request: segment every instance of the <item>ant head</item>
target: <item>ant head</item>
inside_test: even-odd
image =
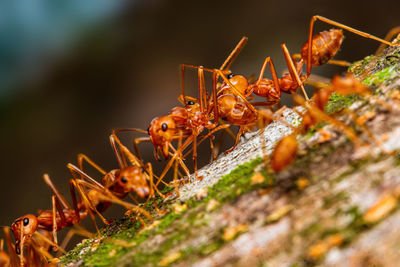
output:
[[[158,117],[152,120],[149,129],[150,138],[156,150],[161,149],[163,154],[165,158],[168,158],[169,147],[169,143],[173,140],[176,130],[176,126],[174,121],[171,116],[161,116],[163,117]]]
[[[130,192],[134,192],[142,198],[148,197],[150,193],[150,189],[148,183],[147,184],[148,177],[146,173],[144,168],[137,166],[130,166],[121,170],[117,179],[116,182],[118,186],[122,187],[124,192],[126,193]]]
[[[37,229],[38,225],[38,221],[36,216],[31,214],[28,214],[15,220],[11,226],[11,229],[14,235],[16,242],[16,244],[20,244],[20,242],[24,243],[28,239],[32,236]],[[22,236],[22,240],[21,241],[21,236]],[[18,247],[19,250],[19,246],[15,246]]]
[[[191,100],[187,101],[187,106],[186,104],[185,108],[188,112],[195,113],[199,111],[200,111],[200,105],[198,101],[196,100]]]

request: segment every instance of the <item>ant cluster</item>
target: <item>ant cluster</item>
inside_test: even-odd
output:
[[[276,110],[282,93],[292,94],[295,103],[303,107],[298,113],[303,120],[299,127],[290,126],[293,133],[284,137],[278,142],[266,163],[273,171],[278,172],[290,166],[296,157],[298,148],[297,136],[306,132],[309,128],[322,121],[330,124],[344,132],[355,145],[360,145],[357,135],[352,128],[325,113],[324,108],[332,93],[366,95],[373,97],[366,86],[350,73],[333,77],[330,85],[317,90],[311,100],[303,87],[310,77],[312,68],[328,63],[346,66],[347,62],[332,59],[339,49],[343,40],[343,29],[390,46],[400,45],[373,36],[320,16],[313,16],[309,28],[308,41],[302,46],[300,54],[291,55],[285,44],[280,44],[289,71],[278,78],[272,59],[268,56],[262,65],[258,78],[254,82],[242,75],[232,73],[230,67],[248,40],[244,36],[218,69],[186,64],[181,64],[182,92],[177,99],[184,105],[171,109],[167,115],[153,118],[147,131],[134,128],[114,130],[109,139],[119,168],[106,171],[84,154],[79,154],[76,165],[69,163],[67,167],[72,176],[69,181],[72,204],[68,202],[55,186],[47,174],[42,177],[52,192],[52,210],[39,210],[37,215],[29,214],[16,219],[11,226],[4,229],[8,254],[3,250],[4,240],[0,241],[0,266],[37,265],[45,263],[56,263],[57,259],[52,256],[51,250],[62,252],[73,235],[77,234],[88,237],[93,235],[77,224],[89,215],[97,230],[96,215],[106,224],[111,223],[101,214],[113,204],[117,204],[127,209],[127,214],[136,214],[133,218],[145,223],[142,216],[151,221],[152,217],[146,208],[149,201],[153,200],[155,211],[161,214],[166,213],[157,207],[156,196],[167,197],[159,190],[160,184],[173,187],[179,196],[179,185],[187,181],[191,174],[185,163],[185,157],[191,153],[194,164],[194,174],[197,179],[202,179],[197,172],[197,148],[203,142],[209,139],[213,160],[217,157],[215,152],[214,135],[217,131],[224,130],[235,139],[235,145],[224,153],[232,151],[239,142],[240,136],[258,126],[263,137],[263,127],[273,121],[279,121],[286,124],[281,115],[283,108]],[[160,161],[160,154],[168,161],[160,175],[153,174],[152,163],[144,163],[139,151],[138,143],[149,141],[154,145],[154,157]],[[184,75],[187,68],[197,69],[198,79],[198,98],[185,95],[184,82]],[[134,154],[120,141],[118,134],[122,132],[139,132],[147,136],[134,139]],[[318,20],[339,27],[313,35],[314,23]],[[86,173],[83,163],[88,164],[100,173],[102,177],[99,182]],[[57,232],[65,228],[73,226],[60,246],[57,239]],[[206,91],[205,73],[212,74],[212,90]],[[165,180],[169,172],[173,170],[173,181],[168,184]],[[123,200],[128,194],[134,199],[135,205]],[[232,125],[240,127],[236,135],[228,128]],[[263,76],[268,66],[272,79]],[[143,206],[132,194],[146,200]],[[265,98],[265,101],[253,102],[256,96]],[[15,238],[15,246],[11,242],[10,228]],[[299,87],[302,91],[303,97],[295,93]],[[186,180],[179,180],[179,176],[184,176],[180,170],[186,175]],[[305,63],[306,73],[301,72]]]

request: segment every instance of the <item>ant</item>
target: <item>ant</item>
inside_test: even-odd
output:
[[[49,232],[53,231],[53,238],[54,242],[50,241],[51,245],[58,248],[56,232],[66,227],[72,226],[88,215],[86,211],[79,208],[76,201],[75,196],[73,196],[74,204],[73,208],[67,203],[65,199],[52,182],[49,176],[46,173],[43,177],[46,183],[53,191],[52,200],[52,210],[39,210],[37,216],[30,214],[21,217],[14,221],[11,227],[13,233],[16,241],[15,249],[20,258],[20,263],[24,262],[23,249],[25,245],[31,238],[34,234],[38,234],[36,230],[41,229]]]
[[[334,126],[344,132],[348,137],[357,147],[361,146],[360,142],[354,131],[350,127],[328,115],[313,102],[308,102],[298,95],[293,96],[295,103],[299,104],[306,109],[306,112],[302,114],[299,113],[302,118],[302,124],[289,135],[282,138],[275,147],[270,157],[270,161],[271,167],[274,172],[279,172],[291,165],[291,164],[295,159],[297,155],[298,147],[297,135],[306,133],[310,128],[320,122],[326,122]]]
[[[52,200],[52,210],[40,210],[37,216],[29,214],[19,218],[12,224],[11,228],[14,234],[16,241],[16,251],[20,256],[23,262],[23,252],[24,244],[35,234],[37,229],[53,232],[53,238],[55,246],[58,247],[57,237],[56,232],[64,228],[75,225],[89,214],[95,223],[93,212],[95,212],[102,218],[105,223],[109,223],[99,214],[109,207],[113,203],[119,204],[130,210],[136,210],[150,218],[152,217],[145,211],[137,206],[122,201],[116,196],[106,187],[94,180],[72,164],[67,164],[75,179],[70,179],[70,188],[73,204],[73,209],[68,203],[52,182],[49,176],[46,173],[43,177],[46,183],[53,191]],[[113,182],[110,188],[114,189],[114,193],[121,193],[121,188]],[[76,173],[80,174],[93,183],[78,179]],[[87,236],[87,232],[75,228],[74,232]],[[81,196],[81,200],[78,204],[75,191],[75,187]],[[82,166],[82,160],[86,157],[82,156],[77,158],[79,163]],[[125,185],[124,181],[129,182],[126,178],[121,177],[121,183]],[[83,187],[91,189],[87,194]],[[138,192],[147,192],[139,187]],[[108,179],[116,173],[111,172]],[[68,240],[72,237],[69,233]],[[94,201],[93,205],[90,200]],[[97,230],[97,225],[95,224]]]
[[[228,153],[236,147],[242,134],[259,120],[265,120],[269,122],[276,120],[270,110],[265,109],[261,113],[254,106],[271,106],[279,102],[281,94],[281,90],[287,93],[293,93],[300,84],[307,101],[308,97],[303,86],[304,77],[297,74],[301,72],[301,64],[295,65],[285,45],[281,44],[289,70],[289,74],[278,79],[274,65],[271,58],[267,57],[264,62],[260,72],[259,77],[254,83],[249,83],[248,79],[241,75],[233,75],[229,69],[233,61],[245,45],[247,38],[243,37],[219,69],[210,69],[199,66],[184,64],[181,65],[182,71],[182,95],[185,96],[184,83],[184,69],[188,67],[196,69],[200,72],[206,71],[212,73],[213,81],[213,88],[210,106],[214,116],[214,122],[218,122],[220,117],[225,121],[231,124],[240,126],[238,134],[236,136],[234,146],[225,153]],[[248,99],[253,93],[260,96],[267,97],[268,101],[262,102],[250,103]],[[271,68],[272,80],[262,77],[268,64]],[[220,76],[223,80],[222,84],[217,84],[216,81]]]
[[[381,45],[376,52],[376,54],[380,53],[386,45],[393,46],[398,46],[400,44],[388,41],[396,33],[400,31],[400,27],[393,28],[384,39],[379,38],[370,34],[358,30],[340,23],[318,15],[316,15],[311,18],[308,35],[308,41],[302,46],[300,54],[294,54],[293,59],[301,59],[296,64],[306,63],[306,70],[305,81],[310,76],[312,67],[319,66],[328,63],[344,66],[348,66],[349,62],[333,60],[332,59],[338,51],[343,41],[343,29],[344,29],[361,36],[381,42]],[[342,29],[332,29],[313,35],[314,24],[318,20],[337,27],[342,28]]]
[[[139,156],[137,146],[140,142],[147,141],[151,141],[154,147],[154,156],[159,161],[159,151],[167,159],[172,155],[174,156],[172,161],[166,167],[160,177],[164,177],[172,165],[175,160],[184,171],[188,178],[190,174],[179,153],[192,144],[194,168],[194,172],[197,179],[202,179],[198,176],[197,159],[197,149],[198,143],[197,139],[206,128],[209,132],[206,136],[210,138],[211,147],[213,148],[211,137],[213,133],[222,129],[226,129],[230,125],[224,125],[218,126],[217,121],[214,117],[210,103],[211,97],[207,94],[205,89],[204,72],[202,66],[198,70],[198,78],[199,98],[195,98],[187,96],[183,93],[177,98],[185,107],[176,107],[171,110],[168,115],[154,118],[151,122],[147,132],[150,137],[139,138],[135,139],[134,143],[135,149]],[[170,142],[177,141],[181,142],[185,139],[180,149],[175,149]],[[114,133],[129,131],[145,132],[138,129],[117,129]],[[216,99],[216,95],[213,95],[214,99]],[[158,182],[163,179],[159,178]]]
[[[93,213],[98,214],[101,219],[105,224],[110,224],[101,214],[110,207],[112,203],[118,203],[130,210],[136,210],[148,217],[152,218],[147,212],[135,205],[128,204],[122,201],[130,192],[135,192],[139,197],[148,199],[155,198],[155,191],[160,193],[154,185],[153,180],[153,173],[151,163],[142,164],[137,157],[128,150],[113,133],[110,136],[110,141],[119,165],[119,169],[115,169],[108,172],[104,170],[87,156],[83,154],[78,155],[78,167],[70,163],[67,166],[74,178],[72,182],[74,186],[78,191],[86,208],[90,213],[93,219]],[[83,171],[83,162],[84,160],[103,175],[100,183],[98,182]],[[127,165],[126,158],[127,158],[131,165]],[[118,144],[120,152],[116,149]],[[156,206],[156,210],[161,213]]]
[[[331,85],[324,85],[320,83],[321,88],[316,91],[314,95],[313,100],[315,104],[319,109],[323,110],[330,98],[333,93],[344,95],[356,94],[360,96],[364,96],[374,101],[390,111],[394,108],[385,101],[373,95],[373,94],[369,87],[365,85],[356,77],[352,73],[346,72],[339,75],[335,75],[331,81]],[[348,114],[353,118],[354,122],[366,132],[369,136],[376,143],[380,146],[383,152],[388,153],[382,147],[381,143],[364,124],[365,120],[371,117],[374,112],[364,115],[360,117],[348,108],[342,111]],[[399,105],[394,105],[397,107]]]
[[[23,266],[29,263],[29,266],[43,266],[44,263],[47,266],[57,266],[53,263],[58,262],[48,251],[53,244],[50,239],[49,232],[43,231],[32,236],[28,243],[26,247],[26,252],[24,258],[19,260],[17,254],[15,253],[16,249],[12,243],[10,232],[10,227],[4,226],[3,227],[5,237],[5,241],[8,252],[8,255],[4,249],[4,240],[0,238],[0,266],[5,267],[11,266],[12,267]]]
[[[298,134],[307,132],[308,129],[320,121],[325,121],[343,130],[346,134],[356,145],[360,145],[358,140],[353,130],[344,124],[325,114],[324,109],[330,98],[331,94],[335,92],[341,94],[346,95],[351,94],[370,95],[370,89],[362,83],[352,73],[345,73],[341,75],[336,75],[332,80],[332,85],[324,87],[316,91],[311,102],[307,102],[299,96],[294,96],[295,102],[303,106],[306,110],[305,114],[301,114],[302,120],[301,126],[294,130],[292,134],[285,137],[279,141],[271,155],[271,167],[276,172],[283,170],[291,164],[297,156],[298,144],[296,137]],[[375,141],[377,141],[366,127],[362,127]]]

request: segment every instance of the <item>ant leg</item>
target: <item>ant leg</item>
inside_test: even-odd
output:
[[[151,141],[149,137],[142,137],[138,138],[135,138],[133,144],[135,152],[140,161],[142,159],[141,155],[139,151],[138,144],[142,142]],[[116,137],[118,133],[123,132],[136,132],[143,133],[147,135],[148,135],[148,132],[141,129],[135,128],[128,128],[124,129],[116,129],[112,131],[113,135],[114,133]]]
[[[247,41],[248,37],[242,37],[242,38],[230,54],[223,63],[219,69],[221,71],[225,73],[227,73],[228,72],[231,65],[235,60],[245,45]],[[198,68],[200,67],[194,65],[188,64],[181,64],[181,87],[182,91],[183,99],[185,99],[184,80],[184,76],[185,68]],[[203,69],[207,71],[213,71],[210,69]]]
[[[115,141],[119,146],[122,154],[123,153],[125,155],[133,166],[141,166],[142,164],[138,157],[137,157],[131,153],[127,147],[123,145],[117,136],[113,133],[110,136],[110,140],[114,145],[115,146]]]
[[[73,228],[68,231],[61,244],[60,247],[63,250],[65,250],[69,242],[74,235],[78,235],[87,238],[91,238],[94,236],[93,234],[89,232],[81,226],[79,225],[74,225],[74,228]]]
[[[215,72],[213,72],[212,75],[212,96],[213,100],[214,116],[214,121],[215,123],[219,121],[219,113],[218,106],[217,89],[217,77]],[[211,109],[210,111],[207,112],[211,112]]]
[[[234,133],[233,134],[232,130],[227,127],[226,128],[225,126],[224,131],[226,131],[230,137],[234,140],[236,139],[236,137]],[[222,119],[219,119],[219,124],[222,125],[230,125],[225,123],[225,121],[224,123]]]
[[[70,181],[75,187],[80,195],[86,210],[89,212],[92,221],[96,229],[97,233],[100,233],[99,229],[97,225],[93,211],[98,215],[103,222],[103,223],[107,225],[111,223],[110,222],[104,218],[98,210],[92,204],[88,196],[86,190],[82,187],[88,184],[86,181],[80,180],[73,180],[71,179]],[[92,187],[91,189],[93,190],[97,190]]]
[[[197,180],[201,180],[202,179],[198,177],[197,168],[197,135],[194,135],[192,146],[193,146],[193,156],[194,168],[195,176]]]
[[[197,145],[199,145],[208,138],[210,138],[211,135],[216,132],[223,129],[225,129],[223,130],[229,129],[227,128],[231,126],[228,124],[224,124],[215,128],[207,134],[204,136],[202,138],[198,143]],[[192,148],[185,153],[187,154],[184,154],[183,158],[186,158],[187,155],[191,153],[193,148]],[[236,136],[234,136],[234,140],[236,140]],[[231,133],[233,134],[232,131]]]
[[[145,167],[149,173],[150,190],[150,194],[146,202],[145,207],[150,198],[150,196],[153,200],[154,207],[157,212],[157,213],[161,215],[165,213],[160,210],[157,205],[157,201],[155,193],[156,192],[160,194],[160,196],[165,196],[154,186],[153,175],[153,171],[151,163],[147,163],[145,166]]]
[[[223,138],[219,139],[220,142],[214,146],[213,140],[214,139],[210,137],[209,139],[211,152],[212,156],[211,154],[211,162],[215,160],[216,159],[216,155],[215,151],[216,147],[217,147],[219,151],[219,149],[222,144]]]
[[[206,99],[204,103],[203,95],[205,98],[205,87],[204,82],[205,84],[204,77],[204,73],[203,66],[200,66],[198,69],[198,81],[199,93],[199,97],[200,109],[201,113],[204,113],[204,105],[207,100]]]
[[[103,175],[106,175],[106,171],[103,169],[87,156],[85,154],[79,153],[77,159],[78,163],[78,167],[82,170],[83,170],[83,161],[85,161],[94,168],[98,171]]]
[[[32,239],[33,240],[37,241],[35,242],[41,244],[45,243],[50,246],[55,247],[56,247],[56,249],[65,254],[67,252],[59,246],[48,238],[48,237],[41,233],[37,231],[36,230]],[[46,258],[53,258],[49,253],[45,255],[47,255],[51,256]],[[45,251],[42,250],[39,252],[43,253],[48,251]],[[37,247],[43,247],[43,244],[42,246],[38,245]]]
[[[384,39],[384,40],[389,41],[393,39],[394,37],[400,33],[400,26],[399,26],[392,28],[387,34]],[[375,53],[375,56],[381,54],[386,47],[387,45],[383,43],[378,47],[378,48]]]
[[[331,25],[339,27],[349,31],[366,38],[372,39],[387,45],[392,46],[396,46],[400,45],[400,43],[397,43],[389,42],[383,39],[374,36],[365,32],[363,32],[345,25],[340,23],[318,15],[316,15],[311,18],[309,29],[308,43],[307,68],[307,76],[309,76],[311,72],[311,56],[312,50],[313,32],[314,24],[316,20],[319,20]]]
[[[281,47],[283,51],[285,60],[288,67],[288,70],[292,79],[296,80],[297,84],[301,87],[303,93],[307,101],[309,101],[309,99],[303,85],[303,83],[300,79],[299,75],[294,64],[289,52],[285,44],[283,43],[282,42]]]
[[[181,82],[182,98],[184,102],[187,98],[186,94],[185,96],[184,82],[184,78],[185,68],[188,68],[197,69],[201,68],[206,71],[210,72],[214,71],[212,69],[204,68],[199,66],[188,64],[182,64],[180,65],[181,73]],[[182,103],[185,105],[186,105],[186,103]]]
[[[151,215],[148,212],[136,205],[123,201],[117,197],[113,195],[111,191],[108,189],[104,187],[100,190],[94,185],[86,181],[82,180],[75,180],[76,183],[90,189],[98,191],[101,195],[100,197],[101,201],[111,202],[122,206],[129,210],[134,210],[139,212],[144,215],[149,219],[152,219]],[[99,212],[95,209],[96,213],[102,217]]]
[[[52,198],[52,221],[53,225],[52,227],[53,239],[54,243],[58,244],[57,235],[57,222],[56,213],[57,215],[56,208],[56,202],[55,195],[53,195]],[[65,217],[64,218],[65,220]]]
[[[180,196],[179,192],[178,177],[177,178],[178,172],[178,164],[181,162],[179,161],[182,156],[180,152],[179,152],[180,154],[178,160],[175,161],[174,168],[174,176],[173,178],[175,190],[178,197]],[[179,131],[178,148],[177,146],[178,150],[180,151],[179,149],[181,147],[182,143],[182,131]],[[191,144],[194,146],[195,144],[196,143]],[[196,160],[193,158],[194,162]],[[189,175],[188,178],[189,180]],[[194,157],[194,155],[192,156]],[[196,140],[196,137],[195,138]]]
[[[328,64],[340,66],[347,67],[351,65],[351,63],[347,61],[341,60],[337,60],[331,59],[333,60],[329,60],[326,64]],[[292,58],[295,59],[302,59],[301,55],[299,54],[292,54]]]
[[[96,186],[94,190],[99,191],[104,187],[99,183],[91,177],[72,164],[68,163],[67,167],[70,171],[72,175],[75,179],[70,179],[70,189],[73,200],[75,212],[75,214],[80,220],[80,216],[76,199],[75,192],[75,187],[78,192],[80,196],[87,211],[88,211],[98,233],[99,233],[99,229],[95,220],[95,215],[94,217],[93,210],[97,213],[101,219],[105,224],[110,224],[97,210],[91,203],[88,197],[86,191],[82,187],[79,181],[83,181],[78,177],[78,173],[82,177],[88,180]]]
[[[170,143],[169,145],[170,149],[175,153],[173,154],[172,155],[172,156],[176,153],[179,153],[177,159],[177,160],[179,163],[179,165],[183,170],[188,178],[190,177],[190,173],[188,169],[184,163],[182,159],[182,150],[179,149],[181,145],[178,140],[178,146],[177,151]],[[191,150],[189,150],[189,151],[186,155],[185,153],[185,157],[189,154]]]
[[[97,186],[97,189],[101,189],[105,187],[100,183],[98,182],[90,176],[74,165],[68,162],[67,167],[72,175],[75,179],[76,180],[81,180],[82,177],[89,181],[93,184]]]
[[[324,121],[342,130],[348,137],[357,147],[361,146],[361,143],[354,131],[350,127],[328,115],[313,104],[309,103],[311,102],[306,102],[301,96],[297,95],[293,95],[293,98],[294,102],[304,106],[314,117],[318,118],[319,121]]]
[[[280,87],[278,77],[272,59],[269,57],[267,57],[264,62],[260,72],[258,80],[255,82],[258,86],[259,84],[263,78],[263,77],[267,64],[269,64],[270,70],[272,77],[275,90],[280,92]]]
[[[8,253],[10,256],[10,262],[12,267],[17,266],[18,266],[18,257],[15,252],[14,246],[13,246],[11,237],[10,232],[10,228],[8,227],[4,227],[3,230],[5,235],[6,245],[8,252]]]
[[[236,140],[234,146],[226,151],[225,150],[225,154],[227,154],[234,150],[237,146],[240,140],[240,138],[243,134],[245,132],[245,128],[244,126],[240,126],[239,131],[236,137]]]
[[[265,132],[265,125],[264,121],[263,116],[259,116],[258,121],[258,126],[260,130],[259,131],[260,135],[262,152],[263,156],[264,166],[266,170],[268,165],[269,161],[269,158],[267,154],[266,144],[266,140],[264,132]],[[262,114],[262,112],[259,112],[259,114]],[[269,117],[268,115],[268,119],[270,119]]]
[[[43,178],[45,182],[51,189],[57,198],[61,203],[65,209],[71,209],[71,207],[70,206],[66,200],[56,187],[52,182],[48,174],[44,174],[43,177]]]
[[[75,188],[73,183],[71,183],[71,179],[69,182],[70,192],[72,200],[73,206],[75,213],[75,215],[77,219],[77,221],[80,221],[80,213],[78,205],[78,202],[76,196]]]
[[[238,55],[246,44],[246,43],[248,39],[247,37],[242,37],[242,38],[230,54],[224,62],[219,69],[224,72],[225,71],[229,70],[230,67],[233,62],[234,62]]]
[[[21,224],[20,229],[20,241],[15,245],[19,247],[17,252],[17,250],[16,249],[17,254],[20,254],[19,255],[20,261],[20,265],[23,266],[25,265],[24,252],[24,247],[23,230],[23,224]]]
[[[160,183],[167,173],[171,167],[174,162],[179,156],[181,152],[182,151],[192,143],[193,137],[194,136],[188,136],[190,137],[186,139],[183,145],[174,152],[174,154],[169,161],[161,174],[158,179],[155,185],[157,187],[159,183]]]

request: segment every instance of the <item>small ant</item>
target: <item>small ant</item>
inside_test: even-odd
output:
[[[299,113],[302,118],[302,124],[289,135],[282,138],[275,147],[271,155],[270,160],[271,167],[275,172],[279,172],[291,165],[297,156],[298,146],[297,135],[306,133],[311,127],[322,121],[326,122],[334,126],[344,132],[348,137],[357,147],[361,146],[360,142],[354,131],[350,127],[328,115],[320,107],[320,102],[308,102],[298,95],[293,95],[294,101],[306,109],[306,112],[302,114]]]
[[[117,159],[120,169],[115,169],[108,172],[104,170],[88,157],[82,153],[78,155],[78,168],[69,162],[67,167],[75,179],[71,180],[73,184],[72,188],[76,188],[82,199],[83,204],[91,214],[96,212],[105,224],[110,224],[101,214],[110,207],[112,203],[116,203],[125,207],[129,210],[133,208],[149,218],[152,218],[147,212],[135,205],[120,201],[132,192],[136,193],[139,197],[148,199],[155,198],[155,191],[161,194],[154,185],[153,180],[153,174],[152,167],[150,163],[143,165],[138,158],[129,151],[120,141],[113,132],[109,137],[114,153]],[[103,175],[100,183],[98,182],[83,171],[83,162],[84,160]],[[126,157],[131,165],[126,164]],[[117,149],[117,144],[118,144],[121,155]],[[85,188],[90,190],[86,192]],[[156,210],[160,212],[156,206]]]
[[[316,15],[311,18],[308,35],[308,41],[302,46],[300,54],[294,54],[293,58],[301,60],[295,64],[306,63],[306,74],[304,77],[305,81],[310,76],[312,67],[319,66],[328,63],[343,66],[348,66],[349,62],[333,60],[332,59],[338,51],[343,41],[343,29],[344,29],[366,38],[372,39],[381,42],[381,46],[377,50],[376,54],[381,52],[386,45],[393,46],[398,46],[400,44],[388,41],[396,33],[400,31],[398,27],[392,29],[384,39],[379,38],[367,33],[363,32],[340,23],[318,15]],[[342,29],[332,29],[313,35],[314,24],[318,20],[337,27],[342,28]]]
[[[77,223],[87,215],[87,212],[79,208],[74,197],[74,208],[72,209],[60,192],[56,188],[47,174],[46,173],[43,177],[46,183],[53,191],[52,200],[52,210],[39,210],[38,215],[28,214],[19,218],[13,222],[11,229],[14,235],[16,242],[16,247],[15,245],[16,252],[20,257],[20,263],[24,262],[23,249],[25,245],[31,238],[34,234],[38,234],[36,230],[41,229],[49,232],[53,231],[53,238],[54,242],[49,241],[53,246],[58,248],[56,232],[66,227],[72,226]]]

